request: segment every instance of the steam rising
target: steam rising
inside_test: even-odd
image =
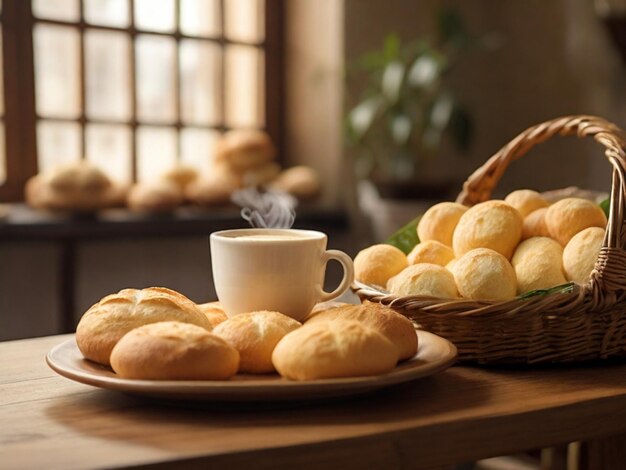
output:
[[[286,193],[277,191],[269,190],[261,192],[255,188],[248,188],[234,192],[231,197],[232,202],[241,207],[241,216],[254,228],[281,228],[286,229],[291,228],[295,220],[295,209],[297,205],[297,200],[292,196]]]

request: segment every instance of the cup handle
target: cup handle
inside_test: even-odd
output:
[[[348,290],[354,279],[354,269],[352,259],[344,252],[337,250],[328,250],[323,253],[323,258],[324,266],[330,260],[336,260],[343,266],[344,274],[343,278],[340,284],[336,289],[329,293],[322,289],[321,292],[320,301],[327,301],[339,296]]]

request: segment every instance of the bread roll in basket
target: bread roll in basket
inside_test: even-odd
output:
[[[524,364],[577,362],[626,356],[626,226],[624,222],[626,199],[626,134],[615,125],[599,117],[578,115],[559,118],[536,125],[524,131],[501,149],[469,177],[457,199],[459,203],[469,206],[488,200],[494,188],[511,162],[523,156],[534,146],[558,135],[566,136],[591,137],[605,148],[605,156],[613,167],[609,217],[605,238],[593,271],[587,283],[544,295],[527,295],[504,301],[446,300],[417,296],[397,297],[357,283],[353,287],[359,298],[387,305],[411,319],[425,329],[448,339],[457,346],[460,361],[488,364]]]

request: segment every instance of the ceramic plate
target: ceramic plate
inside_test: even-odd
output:
[[[369,392],[385,387],[421,378],[443,371],[454,363],[457,355],[456,347],[445,339],[425,331],[417,331],[418,339],[418,353],[413,358],[401,363],[391,372],[377,376],[319,380],[302,382],[291,381],[276,375],[238,375],[227,381],[162,381],[121,379],[109,368],[84,359],[73,337],[53,348],[46,357],[47,364],[59,374],[74,381],[98,387],[137,395],[178,400],[220,401],[260,401],[264,402],[306,400],[344,396]]]

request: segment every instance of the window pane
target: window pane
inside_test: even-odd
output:
[[[79,0],[33,0],[32,5],[33,13],[36,17],[57,20],[74,22],[78,22],[80,18]]]
[[[180,53],[181,107],[182,119],[185,123],[200,124],[211,124],[218,123],[220,119],[220,103],[219,99],[221,95],[220,84],[220,47],[212,43],[193,40],[181,40]]]
[[[0,121],[0,185],[6,181],[6,159],[5,138],[4,123]]]
[[[141,35],[136,39],[137,63],[136,81],[138,116],[139,120],[153,122],[173,122],[176,118],[175,99],[176,87],[174,58],[176,45],[173,39],[155,36]]]
[[[110,125],[88,124],[86,128],[86,151],[88,159],[93,162],[102,169],[113,179],[122,182],[130,182],[132,178],[131,147],[131,133],[128,127],[121,125]]]
[[[181,0],[180,13],[180,27],[183,34],[201,36],[210,36],[214,37],[219,35],[221,27],[220,22],[220,4],[219,0]]]
[[[128,0],[84,0],[84,15],[86,22],[93,24],[100,25],[118,27],[127,27],[129,24],[129,14]]]
[[[181,161],[195,168],[201,173],[208,174],[213,164],[213,159],[215,150],[215,146],[219,138],[219,132],[210,130],[190,128],[186,128],[181,130]]]
[[[263,40],[264,36],[264,0],[225,0],[225,31],[227,39],[249,42],[258,42]]]
[[[172,32],[175,28],[175,4],[174,0],[135,0],[135,25],[137,29],[161,32]]]
[[[142,126],[137,129],[138,159],[137,164],[138,180],[143,181],[153,180],[160,177],[164,172],[174,166],[177,160],[177,137],[175,129],[171,128],[165,128]]]
[[[237,127],[262,126],[264,122],[263,81],[263,59],[261,51],[257,48],[244,46],[227,46],[226,51],[226,76],[225,80],[226,108],[226,122],[228,126]]]
[[[130,46],[129,37],[123,33],[94,30],[87,30],[85,34],[86,111],[89,118],[95,118],[117,120],[128,120],[130,116],[130,81],[129,60]]]
[[[80,143],[80,126],[76,123],[72,123],[44,121],[40,121],[37,126],[37,133],[38,163],[40,171],[45,171],[59,165],[79,160],[81,156]]]
[[[78,117],[80,112],[80,89],[79,64],[79,34],[76,28],[37,24],[34,29],[34,44],[37,112],[41,115],[74,118]]]

